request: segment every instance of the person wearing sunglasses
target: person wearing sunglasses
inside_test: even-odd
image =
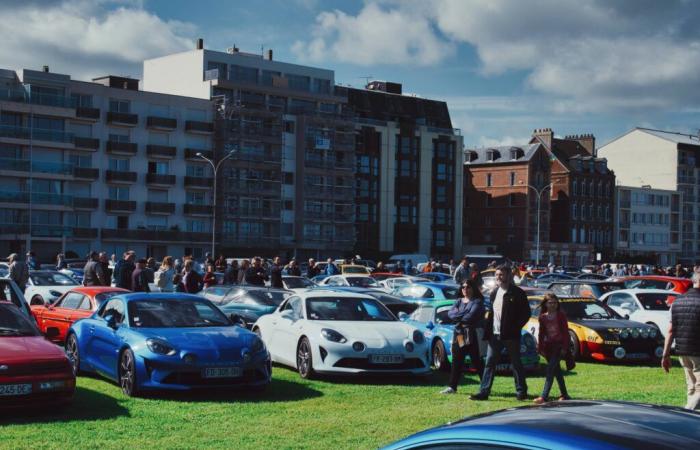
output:
[[[483,373],[483,363],[479,352],[477,328],[481,328],[485,314],[485,309],[482,295],[475,280],[469,278],[461,284],[462,298],[457,299],[447,315],[455,324],[451,348],[452,362],[449,385],[440,392],[444,394],[455,394],[464,369],[464,362],[465,356],[469,355],[472,367],[476,369],[481,380]]]

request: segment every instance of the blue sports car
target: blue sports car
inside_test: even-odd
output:
[[[427,278],[433,282],[444,283],[454,283],[454,277],[448,274],[440,272],[423,272],[418,275],[422,278]]]
[[[157,389],[187,390],[198,387],[226,387],[245,386],[262,389],[271,382],[271,360],[265,345],[257,335],[232,323],[224,314],[209,301],[198,296],[183,294],[151,294],[135,293],[116,296],[103,303],[91,317],[77,321],[69,329],[66,341],[66,352],[72,361],[75,372],[95,372],[117,382],[126,395],[133,396],[144,390]]]
[[[422,304],[409,316],[401,316],[403,320],[419,329],[424,335],[427,341],[431,343],[432,363],[437,370],[448,370],[452,361],[451,346],[454,330],[454,322],[447,316],[455,300],[443,301]],[[521,333],[521,362],[526,370],[535,370],[539,368],[539,357],[536,347],[536,341],[530,333],[523,329]],[[503,348],[501,358],[497,365],[497,371],[503,371],[511,370],[510,360],[505,349]],[[486,341],[480,341],[480,351],[481,355],[486,355]],[[470,357],[466,357],[467,363]]]
[[[428,303],[441,300],[454,300],[461,297],[460,287],[453,283],[422,282],[403,286],[396,289],[391,294],[399,297],[406,301],[419,304]]]

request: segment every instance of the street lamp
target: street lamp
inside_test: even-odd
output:
[[[540,258],[540,217],[541,195],[554,184],[550,183],[539,190],[535,187],[529,184],[525,185],[529,188],[534,190],[537,196],[537,225],[536,248],[536,266],[539,266]]]
[[[201,158],[208,162],[212,166],[213,170],[214,179],[213,188],[213,204],[212,227],[212,233],[211,252],[212,258],[215,258],[215,237],[216,215],[217,184],[217,176],[218,170],[222,163],[233,156],[236,150],[231,150],[228,154],[215,163],[210,159],[206,157],[200,152],[196,153],[196,156]]]

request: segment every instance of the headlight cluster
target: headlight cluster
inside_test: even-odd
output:
[[[254,354],[265,351],[265,345],[263,341],[259,337],[255,337],[252,342],[251,348],[251,352]]]
[[[650,337],[655,339],[658,334],[657,330],[654,328],[627,328],[620,330],[619,334],[620,338],[625,339],[630,337],[635,339],[640,337],[645,339]]]
[[[347,342],[347,340],[343,335],[336,331],[332,329],[329,329],[325,328],[321,330],[321,335],[327,340],[332,342],[343,343]]]
[[[413,341],[417,344],[422,344],[424,341],[424,337],[423,333],[418,330],[414,330],[413,333],[413,337],[412,335]]]
[[[154,353],[169,356],[175,355],[176,351],[172,346],[165,341],[157,339],[150,338],[146,340],[147,347]]]

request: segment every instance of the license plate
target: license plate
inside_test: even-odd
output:
[[[369,359],[371,363],[378,364],[398,364],[403,362],[403,355],[370,355]]]
[[[203,378],[231,378],[240,377],[242,374],[242,369],[239,367],[226,367],[224,368],[204,368],[202,374]]]
[[[496,369],[498,371],[503,371],[510,370],[511,366],[510,364],[497,364]]]
[[[646,353],[629,353],[624,357],[627,359],[648,359],[649,357],[650,356]]]
[[[26,395],[32,392],[32,384],[15,384],[13,385],[0,385],[0,396],[13,396]]]

